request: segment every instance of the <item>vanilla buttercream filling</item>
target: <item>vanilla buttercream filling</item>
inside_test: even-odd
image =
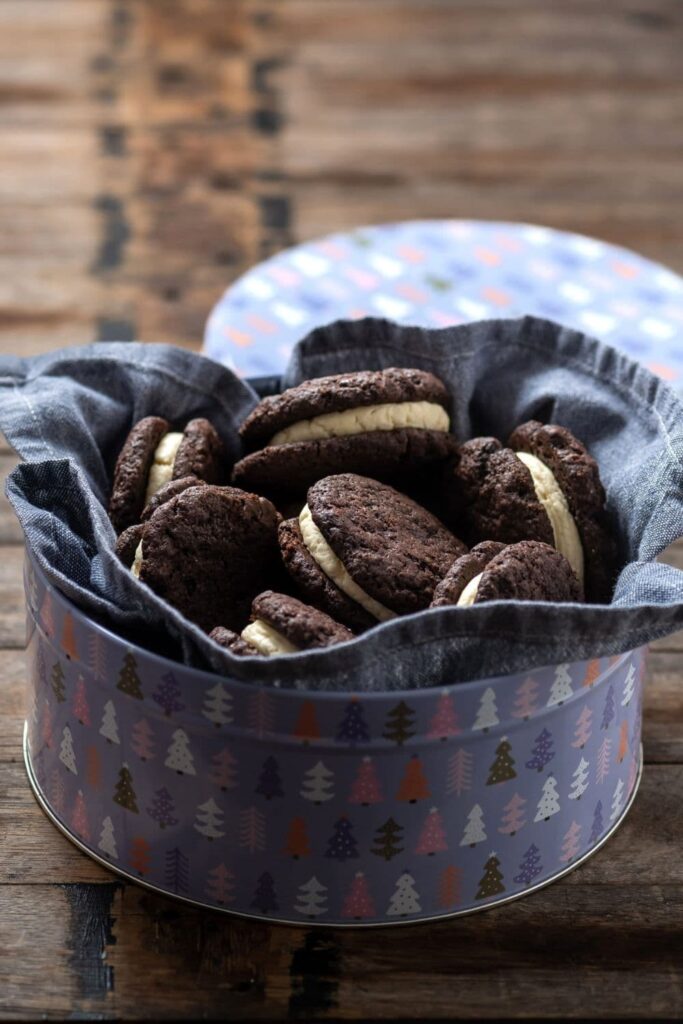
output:
[[[584,581],[584,553],[577,526],[568,506],[566,498],[551,470],[542,461],[532,454],[523,451],[515,453],[528,469],[531,475],[536,496],[546,512],[552,528],[555,548],[569,561],[582,586]]]
[[[354,600],[379,621],[385,621],[397,617],[395,613],[370,596],[354,581],[340,560],[329,545],[314,522],[309,508],[306,503],[299,516],[299,524],[304,544],[311,556],[328,578],[349,597]]]
[[[294,653],[300,650],[280,633],[263,620],[258,618],[253,622],[248,624],[241,632],[241,637],[257,649],[260,654],[267,656]]]
[[[463,590],[457,602],[457,606],[462,607],[469,607],[474,604],[477,596],[479,586],[483,573],[483,572],[475,576],[466,586]]]
[[[145,506],[161,487],[172,479],[175,458],[184,434],[180,432],[168,432],[160,441],[154,453],[153,461],[149,472],[144,502]]]
[[[136,549],[134,556],[134,560],[131,569],[132,574],[139,579],[142,561],[142,539],[141,539]]]
[[[450,425],[449,415],[441,405],[426,401],[407,401],[409,402],[379,404],[328,413],[296,422],[276,433],[269,442],[269,446],[346,436],[375,431],[386,431],[408,428],[426,429],[447,432]]]

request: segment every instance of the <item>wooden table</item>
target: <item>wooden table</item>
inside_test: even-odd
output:
[[[226,284],[246,267],[289,242],[362,222],[443,215],[527,220],[591,234],[630,246],[683,272],[683,167],[679,118],[683,97],[681,7],[675,0],[549,3],[537,0],[206,0],[0,0],[0,351],[27,354],[99,338],[166,340],[197,348],[208,310]],[[332,1018],[671,1017],[683,1013],[683,636],[653,645],[645,710],[645,774],[634,809],[617,835],[584,867],[532,898],[458,921],[376,932],[270,927],[194,910],[121,882],[82,855],[54,830],[32,800],[21,761],[23,634],[20,533],[4,500],[0,516],[0,1018]],[[8,472],[15,460],[4,446],[0,464]],[[669,554],[683,568],[683,545]]]

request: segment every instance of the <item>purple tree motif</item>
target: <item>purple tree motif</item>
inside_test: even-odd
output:
[[[553,742],[551,734],[545,727],[536,739],[531,758],[526,763],[527,768],[541,772],[544,768],[554,757]]]
[[[189,886],[189,860],[184,854],[176,847],[166,852],[165,863],[165,879],[166,883],[176,894],[187,893]]]
[[[328,843],[328,847],[325,856],[341,862],[358,857],[357,846],[357,842],[353,836],[351,822],[343,816],[337,820],[334,826],[334,832]]]
[[[269,872],[264,872],[259,877],[251,906],[264,914],[279,910],[273,879]]]
[[[594,812],[592,828],[588,843],[592,844],[596,843],[603,833],[604,827],[602,815],[602,802],[598,799]]]
[[[610,685],[607,694],[604,707],[601,725],[601,729],[608,729],[615,715],[615,708],[614,689],[613,685]]]
[[[540,852],[533,842],[523,856],[522,862],[520,863],[519,874],[514,877],[513,881],[518,884],[529,885],[542,871]]]
[[[341,742],[346,742],[353,746],[360,742],[368,742],[370,737],[364,716],[364,710],[360,700],[353,698],[346,707],[344,715],[336,731],[336,741]]]
[[[179,699],[181,691],[173,672],[171,670],[163,676],[160,684],[152,695],[152,699],[161,707],[168,718],[174,712],[179,712],[184,710],[185,706]]]
[[[147,809],[148,814],[152,820],[156,821],[161,829],[178,824],[178,819],[173,816],[175,808],[171,795],[165,787],[156,791],[151,804]]]
[[[263,796],[268,800],[274,797],[280,797],[284,796],[277,760],[271,755],[264,761],[260,777],[255,792]]]

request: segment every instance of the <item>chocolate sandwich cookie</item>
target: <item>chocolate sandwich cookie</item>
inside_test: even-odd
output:
[[[510,447],[504,447],[496,438],[476,438],[462,445],[454,462],[451,478],[455,501],[459,505],[464,536],[471,544],[485,537],[510,544],[527,539],[541,541],[556,547],[570,562],[590,601],[609,601],[615,564],[615,546],[605,523],[604,494],[595,462],[583,446],[564,427],[546,427],[533,422],[516,429],[510,437]]]
[[[506,546],[495,542],[483,542],[455,561],[435,591],[431,607],[454,605],[464,607],[496,600],[544,601],[549,602],[576,602],[582,600],[582,590],[577,577],[567,559],[551,545],[535,541],[524,541]]]
[[[418,369],[392,368],[380,371],[361,371],[307,381],[278,395],[264,398],[243,423],[240,431],[247,455],[234,466],[233,483],[271,494],[303,490],[317,479],[330,474],[352,471],[383,479],[393,479],[399,472],[403,477],[430,465],[442,463],[455,449],[455,440],[449,432],[448,394],[442,382],[432,374]]]
[[[250,623],[242,630],[241,639],[251,645],[261,655],[270,656],[335,645],[353,639],[352,632],[323,612],[304,603],[293,597],[268,590],[258,595],[252,602]]]
[[[209,637],[221,646],[240,656],[251,656],[258,655],[260,652],[254,647],[246,641],[238,634],[227,628],[222,626],[217,626],[209,632]]]
[[[218,624],[237,630],[248,617],[252,599],[265,587],[278,560],[277,531],[280,517],[273,505],[265,498],[233,488],[205,484],[186,489],[160,506],[143,525],[142,535],[131,570],[154,591],[207,632]]]
[[[434,516],[407,496],[380,482],[354,474],[339,474],[322,479],[308,489],[307,502],[298,519],[303,544],[311,558],[338,589],[376,621],[385,621],[401,614],[408,614],[427,607],[432,599],[434,589],[454,560],[468,549]]]
[[[160,417],[146,417],[137,423],[130,432],[119,455],[115,468],[108,514],[118,534],[140,520],[142,511],[159,489],[169,481],[192,475],[209,483],[220,484],[225,480],[225,450],[221,440],[211,423],[207,419],[200,418],[189,421],[182,432],[171,430],[169,422]]]

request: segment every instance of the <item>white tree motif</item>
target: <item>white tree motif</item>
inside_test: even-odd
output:
[[[301,792],[301,796],[314,803],[319,804],[334,798],[334,788],[333,783],[334,773],[326,767],[322,761],[318,761],[304,776],[303,785]]]
[[[196,821],[193,826],[196,831],[205,836],[210,840],[216,839],[225,835],[225,832],[219,827],[224,824],[223,819],[224,815],[221,809],[211,797],[205,803],[198,805],[196,815]]]
[[[560,811],[560,807],[556,781],[550,774],[544,783],[541,797],[538,804],[534,822],[539,822],[543,820],[547,820],[552,816]]]
[[[221,683],[217,683],[214,687],[206,691],[206,695],[203,706],[202,714],[218,728],[222,725],[228,724],[234,722],[233,711],[233,699]]]
[[[499,723],[496,704],[495,692],[491,687],[487,687],[482,696],[476,718],[472,729],[481,729],[485,731]]]
[[[102,828],[98,845],[98,849],[102,850],[107,856],[114,859],[118,859],[118,853],[115,839],[113,823],[111,817],[108,816],[103,819]]]
[[[294,910],[302,915],[314,918],[327,912],[327,900],[325,894],[329,888],[320,883],[314,875],[305,883],[299,886],[297,900],[294,906]]]
[[[610,821],[615,821],[620,815],[623,805],[623,794],[624,786],[622,780],[618,779],[616,787],[613,796],[611,813],[610,816]]]
[[[167,752],[167,756],[164,765],[180,774],[195,776],[196,774],[193,757],[189,745],[189,738],[183,729],[176,729],[172,735],[172,741]]]
[[[484,822],[482,809],[479,804],[475,804],[470,812],[468,816],[460,846],[473,846],[487,839]]]
[[[386,916],[405,916],[409,914],[419,913],[421,909],[419,900],[419,896],[415,888],[415,880],[408,872],[404,872],[397,881],[395,890],[390,900],[388,908],[386,912]]]
[[[252,853],[263,851],[266,845],[266,817],[254,806],[240,811],[239,834],[239,845]]]
[[[458,797],[465,791],[471,789],[472,775],[472,768],[473,758],[471,753],[464,748],[460,748],[449,757],[446,790],[448,794],[453,793]]]
[[[573,774],[573,781],[571,785],[571,789],[569,795],[569,799],[578,800],[588,788],[588,776],[589,762],[582,757],[581,758],[578,765]]]
[[[108,700],[104,706],[102,723],[99,732],[111,743],[120,744],[115,707],[112,701]]]
[[[78,774],[76,764],[76,760],[73,745],[73,739],[71,731],[67,724],[63,730],[61,745],[60,746],[59,759],[69,771],[76,775]]]
[[[570,699],[573,693],[571,683],[572,681],[569,673],[567,664],[559,664],[556,669],[554,680],[551,687],[547,704],[548,707],[561,704],[566,700]]]
[[[624,690],[622,702],[622,706],[627,707],[633,696],[635,686],[636,676],[635,668],[632,661],[631,662],[625,679]]]

